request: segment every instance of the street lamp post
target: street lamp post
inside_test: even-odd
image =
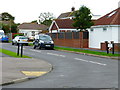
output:
[[[7,18],[4,19],[9,21],[9,33],[11,33],[11,26],[12,20],[7,17]]]
[[[8,36],[11,41],[12,39],[12,33],[11,32],[12,20],[7,17],[7,18],[4,19],[9,21],[9,32]]]
[[[2,14],[0,14],[0,28],[2,31]]]
[[[11,19],[10,21],[10,28],[9,29],[11,34]]]

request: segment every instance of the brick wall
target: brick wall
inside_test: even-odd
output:
[[[87,32],[61,32],[63,33],[59,33],[55,34],[56,33],[52,34],[51,35],[52,39],[53,38],[55,45],[62,46],[70,47],[79,48],[88,48],[88,42],[89,44],[88,40],[89,41],[88,39],[89,35],[88,37],[89,33]]]
[[[114,47],[115,51],[120,51],[120,43],[114,43]],[[101,50],[106,50],[106,43],[101,43]]]

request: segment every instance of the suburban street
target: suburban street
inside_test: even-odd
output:
[[[48,62],[53,65],[53,69],[51,72],[36,79],[30,80],[25,82],[3,86],[3,88],[118,88],[118,60],[103,58],[78,54],[66,52],[53,50],[45,50],[33,49],[33,47],[31,46],[24,46],[24,55],[43,60]],[[11,43],[3,43],[2,46],[3,49],[5,49],[16,52],[17,50],[17,46],[16,46],[11,45]]]

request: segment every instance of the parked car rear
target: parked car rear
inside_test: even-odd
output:
[[[22,43],[23,44],[28,45],[28,38],[24,36],[16,36],[12,41],[12,45],[15,45],[13,44],[18,45],[18,43]]]
[[[0,35],[0,41],[3,42],[9,42],[9,40],[8,36],[3,34],[4,35]]]

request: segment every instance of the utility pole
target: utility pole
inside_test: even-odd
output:
[[[0,14],[0,28],[2,31],[2,14]]]

